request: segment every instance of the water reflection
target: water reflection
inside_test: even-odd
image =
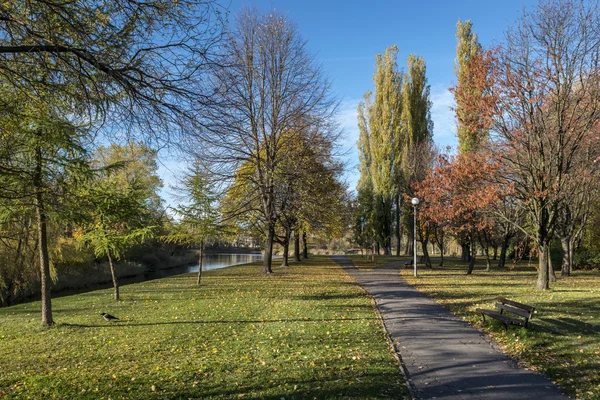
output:
[[[222,268],[230,266],[262,261],[264,256],[261,254],[210,254],[203,257],[203,269],[204,271]],[[192,266],[188,266],[186,272],[190,273],[193,272],[198,272],[198,265],[194,265]]]

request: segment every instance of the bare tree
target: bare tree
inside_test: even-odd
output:
[[[598,184],[598,166],[594,161],[595,156],[597,149],[593,149],[588,146],[590,144],[600,144],[596,141],[588,141],[582,146],[587,148],[582,149],[574,161],[574,168],[570,175],[568,187],[569,195],[561,204],[558,212],[557,225],[555,233],[561,243],[563,253],[562,256],[561,275],[568,276],[572,273],[574,254],[577,240],[581,238],[590,214],[590,210],[593,199],[597,194],[594,189]]]
[[[600,49],[600,16],[597,2],[585,2],[577,0],[543,1],[534,12],[525,12],[519,23],[507,32],[507,45],[501,50],[498,65],[498,83],[496,87],[498,98],[495,126],[497,143],[505,163],[510,171],[505,178],[514,188],[515,195],[527,212],[528,225],[521,228],[535,239],[539,254],[537,289],[548,289],[549,283],[548,246],[555,231],[561,205],[570,197],[569,182],[575,159],[600,116],[600,83],[598,72]]]
[[[237,17],[224,46],[225,59],[230,68],[215,73],[215,95],[219,101],[220,106],[213,109],[210,115],[212,139],[200,156],[212,165],[215,175],[221,179],[230,180],[235,176],[233,184],[252,187],[252,196],[259,201],[260,220],[265,234],[265,253],[263,273],[271,273],[272,249],[279,212],[277,204],[277,168],[289,155],[289,149],[302,143],[289,144],[294,137],[291,132],[302,133],[304,142],[330,140],[335,133],[331,123],[336,104],[330,95],[330,86],[300,37],[294,24],[285,17],[274,11],[267,14],[261,14],[255,9],[246,9]]]

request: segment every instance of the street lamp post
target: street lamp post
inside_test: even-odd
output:
[[[417,212],[417,206],[419,203],[419,199],[415,197],[410,200],[414,207],[414,240],[413,238],[414,246],[414,258],[413,262],[414,268],[414,277],[418,277],[417,270],[417,216],[416,218]]]

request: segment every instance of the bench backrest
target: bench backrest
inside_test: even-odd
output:
[[[496,307],[502,310],[505,310],[529,319],[533,318],[533,312],[534,314],[535,307],[516,302],[499,296],[496,300],[497,302]]]

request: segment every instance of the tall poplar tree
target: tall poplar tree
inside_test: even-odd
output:
[[[402,94],[403,101],[402,116],[402,137],[401,141],[402,151],[402,173],[405,193],[413,198],[412,186],[415,182],[419,182],[425,178],[428,167],[427,163],[421,161],[425,158],[430,159],[429,154],[431,147],[433,131],[433,123],[431,117],[430,87],[427,82],[426,71],[426,63],[422,57],[411,54],[407,61],[407,71],[404,75]],[[412,237],[413,223],[412,213],[406,212],[403,221],[408,234]],[[413,249],[408,247],[409,254]]]
[[[369,161],[368,165],[360,165],[368,168],[374,197],[374,218],[375,235],[379,243],[384,248],[384,255],[391,255],[392,213],[394,201],[399,199],[401,149],[400,145],[402,105],[402,74],[398,71],[397,58],[398,49],[395,45],[387,48],[384,55],[378,54],[376,60],[377,69],[373,78],[375,89],[374,96],[370,91],[365,94],[365,100],[359,107],[359,129],[361,133],[361,142],[368,140]],[[368,188],[367,177],[362,175],[366,172],[363,167],[360,174],[366,189]],[[363,142],[358,146],[367,149]]]
[[[481,97],[482,93],[481,89],[473,86],[473,76],[477,67],[476,59],[482,54],[482,49],[477,36],[473,31],[473,23],[469,20],[462,22],[460,19],[457,23],[456,34],[457,41],[455,67],[455,75],[457,79],[456,87],[453,90],[456,103],[457,127],[457,133],[460,153],[465,153],[476,149],[484,136],[487,136],[487,131],[483,132],[472,129],[473,121],[478,116],[472,114],[468,108],[470,102],[477,101],[472,97]],[[470,98],[459,95],[469,90]]]

